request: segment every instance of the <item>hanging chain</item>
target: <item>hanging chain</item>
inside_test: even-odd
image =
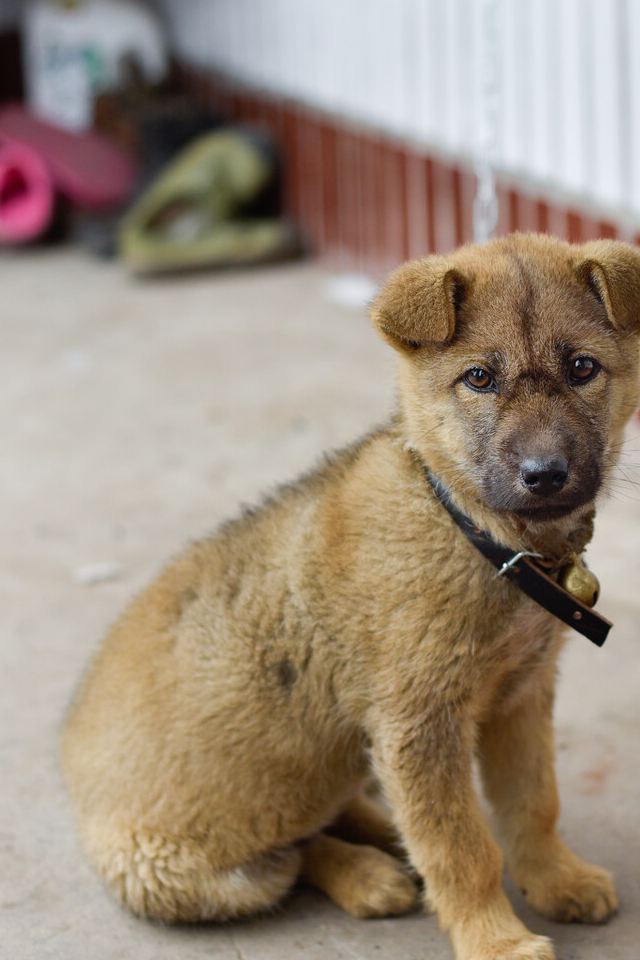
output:
[[[481,9],[480,40],[480,100],[477,161],[474,166],[477,182],[477,187],[473,207],[473,219],[474,241],[478,243],[488,242],[495,234],[498,217],[498,204],[494,167],[499,139],[502,111],[502,73],[501,69],[502,11],[502,0],[479,0]]]

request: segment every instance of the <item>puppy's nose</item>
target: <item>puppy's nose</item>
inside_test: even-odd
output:
[[[567,461],[563,456],[526,457],[522,462],[519,475],[521,484],[533,493],[542,497],[547,497],[560,491],[567,481],[569,472]]]

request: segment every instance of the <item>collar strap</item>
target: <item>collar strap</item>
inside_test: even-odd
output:
[[[473,525],[472,521],[453,504],[445,487],[425,466],[425,474],[440,503],[469,540],[498,570],[498,576],[503,576],[517,585],[520,590],[553,615],[600,647],[604,643],[612,624],[578,600],[557,583],[533,562],[534,558],[543,559],[539,555],[525,551],[517,552],[499,544],[486,532]]]

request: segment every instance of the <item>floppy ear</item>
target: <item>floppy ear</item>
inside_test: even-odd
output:
[[[600,240],[582,244],[575,269],[578,275],[604,307],[611,323],[617,328],[623,330],[630,330],[640,325],[640,250],[630,244],[616,241]]]
[[[455,330],[456,311],[465,295],[465,279],[458,271],[452,268],[444,257],[433,256],[422,259],[410,261],[397,268],[389,277],[373,303],[371,312],[372,320],[383,337],[397,349],[410,352],[428,343],[443,343],[451,339]]]

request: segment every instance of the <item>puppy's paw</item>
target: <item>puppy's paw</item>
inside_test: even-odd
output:
[[[309,840],[303,852],[301,877],[324,892],[341,908],[355,917],[361,918],[393,916],[408,912],[417,900],[417,887],[399,860],[375,847],[350,843],[329,835],[321,833]]]
[[[528,933],[518,938],[500,939],[482,942],[476,945],[471,953],[457,954],[458,960],[555,960],[555,953],[551,942],[549,938]]]
[[[543,916],[559,922],[601,923],[606,921],[617,911],[618,902],[612,878],[608,871],[582,861],[572,855],[570,861],[537,872],[522,884],[525,897],[532,907]]]
[[[344,892],[341,906],[352,915],[359,918],[377,918],[400,915],[406,913],[415,905],[418,891],[415,883],[395,858],[375,848],[361,847],[359,858],[351,864],[350,890]]]

